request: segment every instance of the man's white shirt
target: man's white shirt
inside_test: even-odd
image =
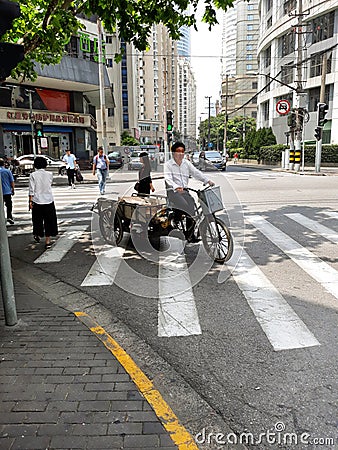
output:
[[[191,162],[186,159],[183,159],[181,165],[179,165],[175,162],[174,157],[165,163],[164,168],[164,173],[165,181],[175,190],[178,188],[187,188],[189,181],[189,175],[204,183],[208,183],[209,179],[197,169],[196,169]]]

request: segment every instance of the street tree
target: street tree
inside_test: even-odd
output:
[[[132,136],[127,133],[129,132],[124,131],[121,136],[121,145],[124,146],[135,146],[139,145],[139,141],[135,138]]]
[[[144,0],[136,2],[132,0],[48,0],[31,0],[29,1],[20,1],[21,16],[13,22],[13,27],[1,40],[24,45],[25,59],[12,72],[13,77],[33,80],[36,79],[35,64],[40,62],[41,66],[60,63],[65,51],[65,46],[69,41],[72,35],[76,35],[82,26],[78,16],[86,17],[95,16],[100,18],[106,31],[110,33],[115,33],[126,42],[131,43],[140,51],[147,51],[152,25],[161,23],[166,26],[171,37],[175,40],[181,39],[180,28],[184,25],[197,29],[196,11],[200,2],[205,6],[202,21],[208,24],[210,31],[213,25],[217,24],[216,9],[221,9],[225,10],[233,4],[234,0],[173,0]],[[116,61],[121,60],[121,52],[115,56]]]

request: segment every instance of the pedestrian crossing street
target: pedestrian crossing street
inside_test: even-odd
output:
[[[235,242],[235,252],[233,257],[226,265],[217,267],[219,271],[218,283],[225,282],[224,272],[231,270],[231,276],[239,288],[272,347],[276,351],[317,346],[321,344],[313,332],[306,326],[306,316],[300,317],[269,278],[266,272],[249,245],[243,248]],[[334,259],[326,261],[316,254],[316,248],[310,249],[298,242],[298,236],[307,236],[318,239],[328,248],[330,254],[337,255],[338,233],[338,212],[330,210],[323,210],[311,217],[311,209],[304,214],[293,212],[284,212],[281,220],[294,230],[292,237],[273,223],[273,218],[266,218],[259,214],[248,214],[245,219],[247,227],[267,245],[274,245],[291,263],[290,270],[296,266],[316,284],[323,294],[331,296],[334,301],[338,300],[338,275],[337,264]],[[158,263],[158,282],[159,286],[158,305],[158,337],[165,337],[199,335],[203,333],[197,308],[198,300],[194,293],[181,241],[166,237],[171,240],[171,255],[160,256]],[[93,213],[89,210],[97,198],[97,187],[89,186],[69,192],[64,188],[55,188],[54,193],[60,227],[60,235],[52,248],[41,253],[34,261],[36,265],[61,262],[70,251],[79,241],[82,235],[89,232]],[[124,258],[126,250],[126,240],[117,248],[105,245],[100,254],[100,260],[96,260],[90,267],[85,267],[81,287],[109,286],[114,284],[116,275]],[[21,191],[15,195],[14,206],[15,226],[8,226],[8,237],[31,234],[30,214],[27,210],[27,192]],[[288,278],[290,273],[281,273],[280,277]]]

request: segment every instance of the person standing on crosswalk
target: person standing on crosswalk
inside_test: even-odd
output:
[[[12,225],[14,224],[12,213],[12,197],[14,194],[15,185],[14,184],[14,178],[11,170],[4,167],[5,163],[4,159],[0,158],[0,175],[2,186],[3,201],[6,206],[7,214],[7,222]]]
[[[56,236],[58,233],[57,219],[52,190],[53,173],[45,171],[47,165],[47,161],[45,158],[37,156],[34,160],[35,171],[30,174],[29,183],[29,208],[32,212],[33,232],[34,240],[39,243],[41,237],[45,236],[45,248],[47,249],[51,247],[51,236]]]
[[[69,188],[71,188],[75,189],[75,173],[77,166],[76,159],[75,155],[71,153],[70,149],[67,149],[65,154],[63,158],[63,160],[66,164],[67,175],[68,179]]]
[[[104,154],[102,145],[98,148],[98,154],[94,157],[93,162],[93,175],[95,175],[95,171],[97,171],[97,175],[99,186],[101,196],[105,194],[105,189],[106,181],[108,174],[109,165],[109,161],[108,157]]]

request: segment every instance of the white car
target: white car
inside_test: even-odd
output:
[[[26,175],[33,171],[34,167],[33,163],[35,157],[32,153],[28,155],[23,155],[15,159],[19,162],[19,167],[23,175]],[[64,162],[60,160],[54,158],[48,155],[35,155],[40,156],[47,160],[47,168],[57,171],[60,175],[66,174],[66,167]]]

